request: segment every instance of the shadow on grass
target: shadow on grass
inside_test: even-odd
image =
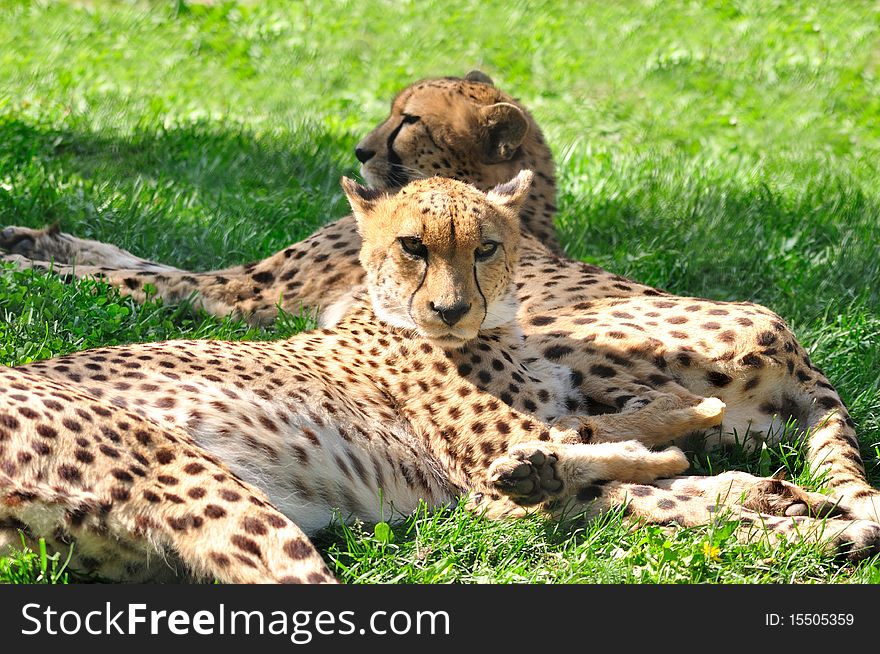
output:
[[[722,162],[706,154],[688,157],[658,153],[624,155],[589,170],[589,185],[561,170],[562,184],[558,230],[569,253],[656,287],[679,294],[733,301],[754,301],[766,305],[791,319],[813,320],[831,305],[843,311],[852,301],[880,311],[880,249],[876,234],[880,203],[876,190],[860,178],[831,166],[797,166],[793,160],[790,180],[774,178],[772,172],[743,172],[743,162]]]
[[[353,145],[357,137],[353,135],[341,138],[306,123],[265,134],[256,133],[241,125],[231,122],[199,121],[168,127],[138,128],[123,135],[106,134],[57,128],[30,123],[9,115],[0,115],[0,159],[6,167],[21,166],[36,158],[48,162],[52,160],[64,171],[97,181],[125,184],[137,179],[169,180],[207,193],[238,189],[254,192],[287,192],[298,181],[322,185],[328,177],[336,185],[339,176],[354,169]]]
[[[139,128],[126,134],[99,133],[41,125],[8,114],[0,116],[0,167],[14,182],[4,191],[0,190],[0,223],[38,227],[58,220],[65,230],[78,236],[106,241],[128,248],[137,247],[143,257],[170,256],[172,260],[215,266],[218,254],[225,263],[263,256],[306,236],[322,225],[349,212],[338,182],[342,175],[355,175],[353,151],[356,135],[337,136],[306,122],[260,134],[238,124],[207,121],[164,127]]]

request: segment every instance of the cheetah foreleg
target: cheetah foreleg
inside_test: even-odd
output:
[[[578,433],[580,442],[595,443],[635,440],[651,445],[669,442],[693,432],[719,426],[723,420],[725,405],[720,399],[712,397],[703,398],[693,405],[674,395],[664,395],[639,408],[623,412],[588,416],[573,415],[560,417],[552,425],[559,430],[572,430]]]
[[[53,262],[60,264],[87,266],[99,266],[109,268],[148,271],[173,271],[178,269],[138,257],[114,245],[97,241],[79,238],[60,231],[57,224],[41,229],[35,229],[17,226],[8,226],[0,232],[0,248],[12,254],[43,262]]]

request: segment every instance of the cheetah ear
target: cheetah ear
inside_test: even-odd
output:
[[[463,78],[467,81],[478,82],[494,86],[493,80],[486,74],[478,69],[475,69],[468,72]]]
[[[533,174],[531,170],[524,169],[519,172],[517,176],[507,182],[497,185],[487,193],[487,199],[494,204],[509,207],[518,212],[524,201],[528,195],[533,177]]]
[[[481,107],[479,111],[480,122],[486,132],[487,137],[485,145],[488,162],[495,163],[511,159],[525,139],[529,129],[529,122],[521,109],[510,103],[501,102],[491,105]]]
[[[386,194],[384,192],[366,187],[347,177],[341,177],[341,185],[351,207],[359,226],[366,215],[370,213],[378,200]]]

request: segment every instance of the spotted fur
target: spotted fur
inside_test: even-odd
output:
[[[475,72],[465,77],[427,80],[412,85],[395,97],[389,117],[357,146],[364,177],[377,189],[393,189],[408,180],[434,174],[460,178],[486,190],[522,169],[535,170],[535,182],[522,207],[523,236],[515,281],[520,321],[529,343],[549,361],[566,365],[593,412],[697,405],[708,397],[719,398],[727,407],[722,427],[701,431],[711,445],[739,440],[749,448],[781,437],[783,425],[795,418],[799,428],[785,433],[805,440],[808,460],[837,499],[856,517],[872,520],[880,518],[880,495],[867,481],[853,422],[833,385],[813,363],[786,323],[769,309],[750,303],[733,303],[675,296],[560,255],[551,224],[556,209],[553,160],[535,121],[521,104],[495,87],[485,75]],[[322,307],[322,323],[337,321],[340,304],[364,279],[357,259],[360,246],[353,216],[325,226],[311,237],[260,262],[207,273],[182,271],[142,260],[112,246],[74,238],[53,228],[43,230],[9,227],[0,234],[0,245],[13,253],[6,258],[29,264],[21,256],[57,261],[56,270],[63,274],[100,275],[138,298],[147,282],[168,302],[196,297],[196,304],[217,315],[238,314],[262,323],[277,315],[276,303],[295,313],[301,306]]]
[[[307,537],[338,513],[372,521],[414,509],[419,501],[438,506],[468,491],[486,516],[507,517],[521,513],[523,504],[551,506],[592,499],[594,508],[627,504],[635,517],[667,519],[668,501],[630,502],[625,493],[640,497],[637,487],[616,482],[649,482],[683,472],[688,462],[676,447],[654,452],[626,436],[627,424],[637,413],[591,417],[593,432],[587,440],[564,421],[580,405],[570,371],[533,351],[520,333],[512,300],[506,318],[487,328],[488,307],[515,294],[512,279],[518,254],[518,214],[532,175],[522,172],[513,183],[486,194],[468,185],[441,178],[413,182],[396,195],[380,196],[349,181],[345,185],[364,239],[360,255],[370,284],[350,300],[337,325],[276,342],[175,341],[98,349],[0,371],[0,523],[7,543],[18,530],[61,549],[75,540],[73,568],[111,579],[216,578],[226,581],[326,582],[332,579]],[[876,546],[873,526],[847,522],[828,535],[813,517],[779,518],[773,533],[792,533],[798,521],[814,536],[867,553]],[[753,492],[768,508],[786,511],[795,504],[809,511],[819,507],[816,497],[796,490],[787,504],[767,499],[785,494]],[[714,498],[750,519],[748,496],[762,481],[748,478],[734,499]],[[669,430],[663,416],[644,417],[640,428],[650,437],[652,429]],[[452,316],[443,308],[447,302],[464,303],[468,308]],[[705,500],[700,512],[681,511],[692,522],[706,517]],[[695,480],[692,495],[706,493],[705,481]]]

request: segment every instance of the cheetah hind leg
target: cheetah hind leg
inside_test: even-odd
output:
[[[187,572],[182,578],[192,580],[217,580],[223,583],[335,583],[320,556],[302,531],[268,502],[263,494],[239,481],[240,500],[225,503],[221,511],[214,504],[215,517],[208,522],[191,514],[186,505],[173,503],[158,510],[152,503],[133,499],[112,504],[85,493],[67,493],[32,483],[22,485],[0,473],[0,524],[19,525],[0,530],[4,550],[21,549],[20,529],[25,535],[25,545],[35,550],[37,537],[45,535],[50,549],[65,554],[73,543],[71,569],[109,580],[140,581],[168,578],[178,560]],[[235,481],[227,470],[218,467],[213,474],[225,474]],[[110,508],[104,513],[95,510],[97,504]],[[83,568],[79,565],[90,559],[95,562]],[[84,517],[74,522],[69,517],[77,515]],[[169,562],[158,567],[154,563],[162,560]],[[148,575],[139,579],[139,572]]]
[[[35,539],[43,536],[54,551],[64,551],[63,544],[75,543],[70,569],[122,581],[147,581],[163,575],[178,561],[186,571],[186,578],[236,583],[332,582],[332,577],[323,560],[302,530],[270,503],[264,493],[235,476],[218,460],[202,450],[184,433],[89,396],[69,384],[52,383],[70,396],[69,402],[88,402],[93,411],[107,420],[83,422],[77,432],[83,441],[105,444],[93,453],[86,468],[74,468],[62,454],[71,437],[66,431],[40,437],[30,416],[15,417],[2,411],[4,448],[0,448],[0,525],[5,529],[21,529]],[[34,385],[45,382],[20,368],[0,368],[0,377],[14,379],[24,396],[24,406],[39,404]],[[41,448],[26,468],[14,456],[37,438],[50,439],[53,445]],[[106,423],[124,424],[125,431],[114,433],[113,447],[106,443]]]
[[[516,445],[510,448],[507,454],[495,460],[489,468],[489,484],[516,504],[531,505],[576,494],[581,487],[601,481],[614,480],[644,482],[679,474],[689,467],[688,460],[680,449],[671,447],[656,453],[635,440],[613,443],[577,444],[535,441]]]

